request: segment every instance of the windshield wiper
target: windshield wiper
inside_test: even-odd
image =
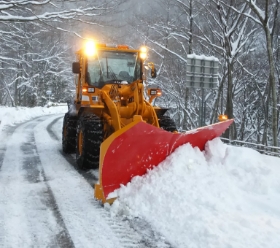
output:
[[[119,84],[124,80],[114,79],[110,79],[105,81],[104,82],[104,83],[109,84]]]

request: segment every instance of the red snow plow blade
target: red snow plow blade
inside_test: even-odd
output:
[[[221,135],[230,125],[233,121],[233,119],[189,131],[185,133],[171,133],[140,121],[132,123],[115,133],[102,143],[100,151],[99,184],[95,184],[95,197],[103,202],[113,202],[114,199],[107,199],[109,194],[120,187],[121,184],[126,185],[135,176],[142,176],[150,169],[157,165],[161,162],[177,148],[183,144],[190,143],[193,147],[197,147],[201,150],[204,150],[205,144],[209,141]]]

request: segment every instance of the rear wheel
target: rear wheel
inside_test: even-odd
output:
[[[171,132],[176,132],[177,130],[175,122],[168,116],[161,116],[158,121],[159,121],[159,126],[164,130]]]
[[[62,134],[62,148],[64,153],[73,153],[75,152],[76,144],[76,133],[77,121],[77,117],[75,116],[70,116],[69,113],[66,113],[64,117],[63,123]]]
[[[95,169],[99,167],[99,160],[100,146],[103,140],[103,126],[102,122],[96,115],[92,114],[88,114],[80,117],[78,122],[76,142],[77,142],[76,151],[76,160],[78,168],[83,170],[90,169]]]

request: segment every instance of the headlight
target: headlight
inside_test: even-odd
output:
[[[156,95],[157,94],[157,90],[151,90],[150,93],[150,95]]]
[[[228,116],[226,115],[221,114],[221,115],[218,116],[218,119],[221,123],[221,121],[225,121],[228,120]]]
[[[158,95],[156,96],[161,96],[162,94],[162,93],[161,89],[150,89],[150,95],[153,96]]]
[[[95,55],[96,51],[96,46],[94,42],[95,41],[90,40],[88,41],[87,42],[85,46],[85,52],[87,56],[91,56]]]
[[[144,46],[143,45],[140,49],[140,58],[144,60],[147,58],[147,48]]]
[[[91,88],[83,87],[82,92],[87,93],[94,93],[95,92],[95,88]]]

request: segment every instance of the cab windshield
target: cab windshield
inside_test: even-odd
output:
[[[137,53],[128,52],[108,51],[98,51],[98,54],[92,58],[88,58],[87,65],[87,80],[86,78],[87,83],[98,88],[102,87],[106,84],[117,83],[125,84],[129,84],[136,80],[140,79],[140,60],[137,55]]]

